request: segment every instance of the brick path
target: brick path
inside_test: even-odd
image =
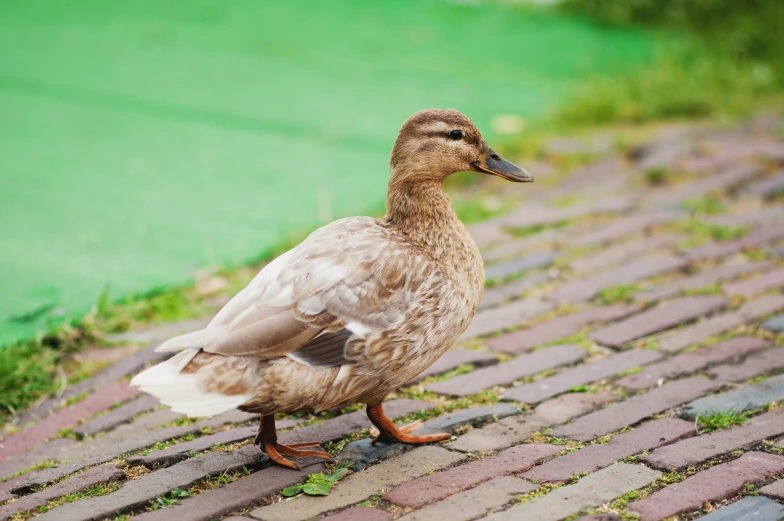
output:
[[[327,468],[319,461],[306,461],[302,472],[274,467],[250,442],[255,432],[255,417],[237,411],[194,421],[183,419],[127,385],[127,376],[162,358],[153,349],[162,338],[199,327],[203,319],[117,337],[139,349],[18,417],[18,429],[0,443],[0,519],[78,521],[110,519],[157,520],[381,520],[564,519],[723,520],[752,518],[759,521],[784,519],[784,141],[776,137],[772,118],[761,118],[737,128],[683,127],[664,129],[622,157],[597,154],[593,162],[522,191],[529,199],[507,214],[471,227],[486,257],[490,282],[479,312],[458,346],[389,400],[384,409],[401,421],[425,420],[419,432],[451,431],[452,439],[433,446],[370,445],[363,410],[278,419],[282,442],[319,440],[353,470],[325,497],[305,496],[285,501],[277,492]],[[729,411],[748,411],[744,422],[709,432],[695,428],[695,417]],[[554,171],[562,158],[549,156]],[[666,183],[654,182],[663,170]]]

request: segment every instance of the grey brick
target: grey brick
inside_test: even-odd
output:
[[[775,401],[784,400],[784,375],[772,377],[750,386],[718,394],[707,396],[691,402],[685,406],[685,412],[691,416],[703,415],[713,411],[726,411],[731,409],[738,411],[758,408]]]
[[[769,498],[749,496],[740,499],[736,502],[714,511],[700,518],[701,521],[779,521],[784,518],[784,505],[779,504]]]

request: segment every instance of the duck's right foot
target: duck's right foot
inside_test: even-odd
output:
[[[368,405],[366,410],[369,419],[375,425],[379,432],[371,442],[371,446],[379,442],[390,443],[399,442],[409,444],[421,444],[439,442],[450,438],[452,434],[446,433],[429,434],[421,435],[411,434],[412,431],[416,430],[422,426],[422,422],[418,421],[403,427],[398,427],[390,420],[385,415],[381,404]]]
[[[317,450],[301,450],[310,447],[320,447],[320,443],[316,442],[305,442],[286,445],[278,443],[277,438],[275,424],[274,415],[270,415],[266,416],[262,415],[259,430],[254,442],[257,445],[267,454],[272,461],[282,466],[297,470],[301,469],[300,465],[284,457],[285,456],[300,458],[309,457],[319,457],[334,462],[333,457],[325,451]]]

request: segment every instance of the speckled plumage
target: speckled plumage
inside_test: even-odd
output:
[[[269,264],[219,312],[206,329],[170,340],[161,349],[181,352],[165,363],[173,394],[178,381],[188,382],[211,399],[212,406],[199,409],[197,397],[176,395],[167,402],[166,391],[156,391],[163,369],[138,376],[133,382],[181,412],[217,411],[224,396],[228,407],[266,415],[300,410],[315,411],[351,403],[379,404],[386,395],[419,374],[450,348],[468,325],[480,301],[484,282],[483,262],[477,247],[453,210],[441,183],[451,173],[471,169],[495,174],[486,163],[486,155],[498,159],[469,120],[457,111],[432,110],[416,113],[403,126],[392,153],[386,216],[380,219],[357,217],[338,220],[313,232],[307,239]],[[459,142],[449,135],[456,128],[462,132]]]

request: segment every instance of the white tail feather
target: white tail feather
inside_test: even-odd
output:
[[[225,327],[216,327],[215,326],[195,331],[172,338],[164,342],[156,348],[156,352],[162,352],[179,351],[189,349],[202,348],[209,342],[217,338],[225,333]]]
[[[226,395],[202,390],[196,374],[182,374],[180,370],[198,353],[198,349],[190,349],[179,354],[167,361],[158,364],[140,373],[132,379],[131,384],[156,397],[164,404],[169,406],[173,411],[181,413],[191,417],[199,417],[210,416],[231,410],[250,400],[253,396],[249,394],[237,395]]]

